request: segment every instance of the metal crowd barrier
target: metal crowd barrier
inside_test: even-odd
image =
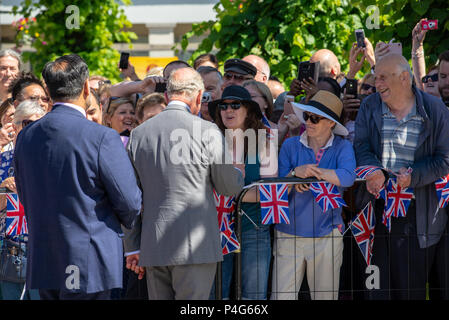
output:
[[[292,177],[290,178],[269,178],[258,180],[247,186],[245,186],[241,193],[236,198],[236,203],[234,213],[235,229],[235,233],[240,244],[242,243],[241,217],[242,219],[241,209],[242,201],[245,195],[253,186],[257,186],[263,184],[293,184],[308,183],[323,182],[315,178],[302,178]],[[238,250],[234,252],[235,256],[234,265],[234,294],[236,300],[242,300],[241,268],[242,264],[241,249]],[[217,300],[222,300],[222,267],[221,262],[217,264],[217,271],[215,279],[215,296]],[[356,179],[355,182],[360,182],[365,181],[364,179]]]
[[[1,187],[3,188],[0,188],[0,194],[14,193],[13,191],[5,187]]]

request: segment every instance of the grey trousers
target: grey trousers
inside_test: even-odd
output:
[[[216,272],[217,263],[208,263],[206,264],[196,264],[184,265],[166,266],[146,267],[146,276],[148,291],[148,296],[149,300],[208,300]]]

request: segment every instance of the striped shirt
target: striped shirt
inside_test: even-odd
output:
[[[382,153],[382,163],[384,168],[390,169],[395,172],[398,172],[401,167],[408,168],[414,163],[414,154],[417,147],[418,138],[422,128],[423,119],[416,111],[416,102],[408,115],[399,121],[396,118],[384,102],[382,102],[382,124],[381,135],[383,152]]]

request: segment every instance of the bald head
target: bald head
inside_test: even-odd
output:
[[[337,57],[331,50],[325,49],[320,49],[311,56],[310,61],[311,63],[320,62],[320,77],[329,77],[335,79],[337,78],[341,71],[341,67]]]
[[[268,86],[273,97],[273,99],[276,99],[279,95],[285,91],[285,89],[282,84],[278,81],[274,80],[269,80],[268,82]]]
[[[387,55],[382,57],[376,64],[376,69],[382,69],[389,70],[393,73],[397,75],[399,75],[405,71],[408,75],[410,79],[410,85],[412,82],[413,74],[411,70],[410,66],[408,62],[402,55],[398,54],[389,54]]]
[[[267,62],[262,58],[258,56],[254,55],[248,55],[241,59],[251,64],[256,67],[257,71],[257,73],[255,77],[255,80],[267,84],[270,74],[270,68]]]

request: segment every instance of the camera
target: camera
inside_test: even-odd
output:
[[[129,64],[128,61],[130,54],[127,52],[122,52],[120,56],[119,68],[123,69],[127,69]]]
[[[438,20],[425,20],[427,21],[422,21],[421,24],[422,30],[434,30],[438,29]]]
[[[299,81],[308,80],[311,78],[317,83],[319,74],[320,63],[318,61],[314,63],[310,63],[309,61],[304,61],[299,64],[298,78],[297,78]]]
[[[160,83],[156,83],[155,90],[155,92],[162,93],[164,93],[166,90],[167,86],[168,85],[164,82]]]
[[[203,92],[202,96],[201,103],[207,103],[212,101],[212,97],[210,92]]]

